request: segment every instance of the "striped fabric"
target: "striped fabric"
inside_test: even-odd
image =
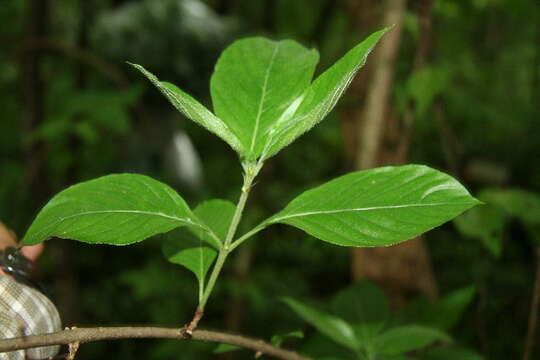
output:
[[[11,277],[0,275],[0,338],[10,338],[28,335],[35,335],[55,332],[61,330],[61,322],[57,309],[47,297],[38,291],[25,285],[20,284],[11,278]],[[44,359],[55,356],[59,350],[59,346],[51,346],[4,353],[0,353],[0,360],[11,360]]]

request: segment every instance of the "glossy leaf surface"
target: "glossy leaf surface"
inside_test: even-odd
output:
[[[266,221],[265,225],[276,223],[284,223],[300,228],[315,237],[334,244],[346,246],[378,246],[391,245],[410,239],[447,221],[480,202],[472,197],[462,185],[450,176],[425,166],[415,165],[397,167],[385,167],[351,173],[333,180],[316,188],[306,191],[295,199],[283,210]]]
[[[309,85],[319,57],[316,50],[308,50],[293,40],[287,40],[276,42],[264,38],[256,37],[243,39],[235,42],[222,53],[216,65],[211,80],[211,93],[215,114],[225,122],[239,138],[248,160],[253,160],[261,154],[267,140],[269,130],[280,118],[285,111],[305,90]]]
[[[106,176],[71,186],[53,197],[42,209],[30,227],[23,240],[23,245],[33,245],[52,237],[71,239],[89,243],[98,243],[116,245],[125,245],[141,241],[156,234],[164,233],[183,225],[203,227],[192,213],[183,199],[170,187],[147,176],[135,174],[118,174]]]
[[[297,99],[294,104],[269,131],[268,148],[263,155],[264,158],[269,158],[321,121],[334,107],[349,85],[359,69],[365,64],[368,55],[380,39],[388,29],[384,29],[374,33],[351,50],[316,79],[302,96]]]

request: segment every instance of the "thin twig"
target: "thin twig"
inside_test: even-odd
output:
[[[207,342],[213,342],[224,343],[238,346],[268,355],[279,359],[290,360],[311,360],[310,358],[302,356],[292,351],[279,348],[260,340],[242,336],[220,332],[203,330],[194,330],[191,336],[186,335],[181,329],[175,328],[149,327],[99,327],[95,328],[76,328],[43,335],[37,335],[0,340],[0,353],[5,352],[44,346],[57,345],[64,345],[77,342],[82,343],[105,340],[144,338],[181,339],[190,339]]]

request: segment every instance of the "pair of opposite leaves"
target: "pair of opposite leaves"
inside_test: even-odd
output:
[[[243,162],[264,161],[322,120],[335,105],[375,44],[388,29],[373,34],[354,48],[311,83],[311,79],[318,59],[318,53],[289,40],[275,42],[261,38],[249,38],[235,42],[220,56],[210,83],[215,115],[190,96],[171,84],[162,82],[139,65],[135,65],[169,100],[183,114],[225,140],[239,155]],[[347,246],[373,246],[390,245],[406,240],[445,222],[478,203],[457,181],[445,174],[424,166],[410,165],[398,167],[387,167],[357,172],[340,177],[298,196],[285,209],[261,223],[257,228],[261,229],[274,223],[284,223],[295,226],[324,241]],[[170,187],[143,175],[122,174],[107,176],[72,186],[58,194],[41,210],[22,241],[24,245],[35,244],[53,236],[87,242],[120,245],[130,244],[184,225],[201,230],[202,237],[214,247],[219,247],[223,239],[211,225],[211,216],[220,216],[219,206],[203,216],[193,213],[183,199]]]

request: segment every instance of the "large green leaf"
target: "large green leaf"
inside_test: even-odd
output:
[[[170,262],[181,265],[192,271],[195,275],[199,284],[199,297],[201,297],[204,290],[205,279],[208,272],[217,255],[217,251],[224,240],[235,210],[235,205],[229,201],[217,199],[212,199],[199,204],[194,211],[196,215],[206,226],[211,231],[206,231],[198,227],[189,226],[193,233],[184,231],[174,235],[170,234],[163,247],[163,251],[166,257]]]
[[[351,173],[333,180],[316,188],[306,191],[295,199],[283,210],[264,222],[261,226],[277,223],[285,223],[299,228],[324,241],[343,246],[379,246],[396,244],[416,236],[449,220],[478,203],[459,182],[448,175],[425,166],[415,165],[396,167],[385,167]]]
[[[351,349],[357,349],[358,345],[352,327],[341,318],[331,315],[315,307],[291,298],[283,298],[282,300],[288,305],[301,317],[316,328],[322,333],[336,342]]]
[[[215,114],[225,122],[238,137],[245,151],[247,160],[252,160],[260,156],[267,141],[268,132],[309,85],[319,57],[316,50],[308,50],[293,40],[286,40],[277,42],[258,37],[243,39],[235,42],[222,53],[216,65],[211,80],[211,93]]]
[[[99,243],[117,245],[125,245],[140,241],[157,234],[167,232],[182,225],[190,225],[204,227],[192,213],[183,199],[170,187],[149,177],[135,174],[117,174],[102,177],[72,186],[59,193],[45,205],[31,225],[23,240],[22,245],[33,245],[52,237],[71,239],[89,243]]]
[[[420,349],[430,345],[436,341],[442,340],[447,341],[451,340],[447,334],[437,329],[423,326],[413,325],[408,326],[404,326],[391,329],[381,334],[375,338],[375,351],[382,354],[397,355],[409,352],[410,351]]]
[[[173,106],[187,117],[215,134],[228,143],[235,151],[241,155],[244,153],[244,148],[235,134],[222,120],[217,117],[205,107],[192,97],[178,88],[173,84],[166,82],[162,82],[155,76],[139,65],[135,64],[130,64],[143,73],[162,93],[170,101]]]
[[[265,151],[262,155],[264,159],[269,158],[321,121],[334,107],[349,85],[357,72],[365,63],[368,55],[387,30],[388,28],[374,33],[355,47],[317,78],[306,91],[299,97],[295,101],[278,122],[274,123],[268,131],[269,136]]]
[[[382,330],[386,323],[390,315],[390,309],[387,298],[379,288],[366,281],[361,281],[346,289],[339,292],[332,300],[332,307],[333,313],[346,320],[353,325],[356,337],[360,343],[365,344],[374,336]]]

